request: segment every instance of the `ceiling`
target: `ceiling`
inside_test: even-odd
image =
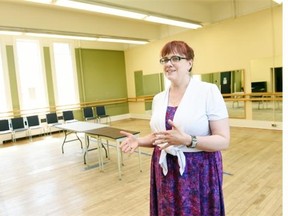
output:
[[[146,39],[151,41],[160,39],[187,30],[183,28],[151,23],[108,15],[98,14],[90,12],[85,12],[80,10],[63,8],[55,5],[47,5],[21,0],[2,0],[0,3],[0,26],[40,29],[55,31],[59,31],[80,32],[86,34],[95,34]],[[205,26],[225,20],[235,18],[270,8],[277,5],[271,0],[118,0],[116,5],[115,0],[102,0],[101,2],[96,0],[82,0],[83,2],[96,3],[105,3],[132,8],[136,10],[144,11],[186,19],[200,23]]]
[[[204,24],[204,25],[217,22],[222,20],[236,17],[259,11],[277,5],[271,0],[122,0],[118,0],[117,4],[125,7],[129,7],[141,10],[182,18],[195,21]],[[102,2],[106,2],[115,4],[115,0],[102,0]],[[100,1],[87,0],[87,2],[98,2]]]

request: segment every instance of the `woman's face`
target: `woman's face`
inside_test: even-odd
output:
[[[190,76],[190,72],[189,71],[192,66],[192,60],[187,60],[185,56],[175,53],[164,56],[165,57],[161,58],[160,63],[163,64],[163,69],[166,77],[172,82],[176,82],[182,79],[186,76]]]

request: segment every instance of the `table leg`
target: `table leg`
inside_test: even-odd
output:
[[[122,153],[119,147],[120,143],[118,140],[116,143],[117,154],[118,166],[118,172],[119,180],[123,179],[122,178],[122,174],[121,171],[122,173],[121,169],[123,161],[122,158]]]
[[[83,149],[82,140],[78,137],[77,132],[69,132],[66,130],[64,130],[64,136],[65,134],[64,140],[62,144],[62,155],[64,152],[64,145],[65,143],[74,141],[79,140],[81,145],[81,149]],[[76,133],[75,134],[77,138],[78,139],[75,139],[67,140],[68,135],[72,133]]]
[[[62,145],[62,154],[64,154],[64,145],[66,141],[67,137],[67,132],[65,129],[64,133],[64,137],[65,135]]]
[[[85,136],[85,146],[83,158],[84,160],[84,164],[86,164],[86,157],[88,152],[89,146],[89,137],[86,133]]]
[[[102,145],[101,138],[99,137],[97,138],[98,150],[99,164],[100,171],[104,171],[104,166],[102,152],[101,153]]]

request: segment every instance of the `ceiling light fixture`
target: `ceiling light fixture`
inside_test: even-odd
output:
[[[282,4],[283,2],[283,0],[273,0],[274,2],[278,4]]]
[[[98,1],[78,0],[50,0],[50,4],[58,6],[76,9],[89,11],[93,12],[106,14],[134,19],[163,24],[168,25],[182,27],[184,28],[195,29],[203,27],[198,23],[188,20],[178,18],[174,17],[170,17],[145,11],[141,11],[129,8],[126,8]],[[37,3],[43,3],[47,4],[47,0],[42,0]],[[37,0],[27,0],[25,1],[37,2]]]
[[[15,36],[26,36],[35,37],[63,39],[90,41],[108,42],[132,44],[141,45],[149,43],[149,42],[150,41],[136,38],[134,38],[112,37],[103,35],[98,35],[84,34],[73,32],[61,32],[44,30],[16,28],[2,27],[0,25],[0,35]]]
[[[38,3],[46,4],[50,4],[54,1],[52,0],[24,0],[27,1]]]
[[[178,20],[167,18],[155,16],[149,16],[144,19],[147,21],[158,23],[170,25],[186,28],[195,29],[202,27],[198,24]]]
[[[146,17],[146,15],[144,14],[139,13],[111,7],[99,5],[89,4],[81,2],[66,0],[57,0],[54,4],[58,6],[66,7],[83,10],[89,11],[106,14],[113,15],[130,18],[135,19],[142,19]]]
[[[80,36],[70,35],[63,35],[55,34],[39,33],[24,33],[24,35],[35,37],[53,38],[66,39],[80,40],[93,41],[97,41],[97,38],[93,37]]]
[[[111,38],[101,37],[97,39],[99,40],[97,41],[102,42],[110,42],[123,43],[127,43],[134,44],[143,45],[148,43],[148,41],[140,40],[123,39],[119,38]]]
[[[0,35],[15,36],[24,34],[21,32],[14,31],[2,30],[4,31],[0,30]]]

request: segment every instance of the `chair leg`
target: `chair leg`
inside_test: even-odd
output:
[[[30,141],[32,141],[32,137],[31,130],[30,128],[28,131],[28,136]]]
[[[13,130],[12,135],[12,141],[15,142],[16,142],[16,134]]]

